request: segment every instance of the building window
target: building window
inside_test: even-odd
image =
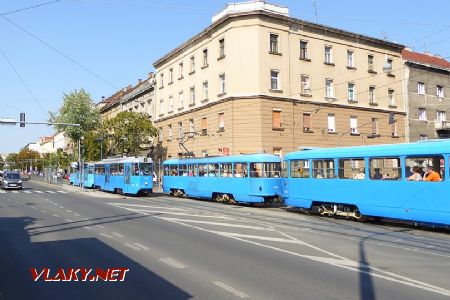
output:
[[[226,93],[226,88],[225,83],[226,77],[225,79],[225,74],[220,74],[219,77],[219,94],[221,94],[221,95]]]
[[[375,91],[376,87],[374,86],[370,86],[369,89],[369,104],[375,104],[376,102]]]
[[[306,41],[300,41],[300,59],[302,59],[307,60],[308,58],[308,42]]]
[[[328,114],[328,126],[327,131],[330,132],[336,132],[335,123],[335,114]]]
[[[180,122],[178,124],[178,138],[181,139],[182,139],[184,134],[183,133],[183,124],[184,123]]]
[[[174,101],[173,100],[173,96],[169,96],[169,103],[168,112],[173,112]]]
[[[193,137],[195,134],[195,128],[194,119],[189,119],[189,136]]]
[[[324,62],[327,64],[331,64],[333,63],[332,58],[333,58],[332,55],[332,47],[330,46],[325,46],[324,49]]]
[[[355,84],[353,83],[348,83],[348,101],[352,101],[354,102],[356,101],[355,94]]]
[[[191,87],[190,90],[190,106],[195,105],[195,87]]]
[[[224,114],[222,111],[220,114],[219,112],[218,118],[219,122],[218,126],[219,124],[219,131],[223,131],[225,128],[225,119]]]
[[[440,85],[437,85],[436,89],[436,93],[437,97],[441,99],[444,98],[444,87]]]
[[[396,106],[395,99],[394,90],[392,89],[388,89],[388,98],[389,106]]]
[[[195,58],[193,55],[190,59],[190,74],[194,73],[195,71]]]
[[[276,34],[270,34],[270,53],[278,54],[279,52],[279,48],[278,40],[279,36]]]
[[[223,38],[219,40],[219,59],[221,59],[225,57],[225,41]]]
[[[207,67],[208,65],[208,49],[204,49],[203,52],[203,67]]]
[[[425,95],[425,84],[421,82],[418,82],[417,85],[417,93],[423,95]]]
[[[206,82],[203,82],[203,100],[208,100],[208,81],[204,81]]]
[[[184,78],[183,75],[183,63],[179,63],[179,79],[183,79]]]
[[[389,75],[393,75],[393,59],[389,58],[388,58],[386,62],[387,62],[388,67],[389,71],[386,73]]]
[[[164,87],[164,74],[160,74],[160,88]]]
[[[426,109],[424,108],[419,108],[418,111],[418,117],[420,121],[427,121]]]
[[[397,127],[396,123],[392,123],[391,126],[391,131],[392,137],[398,137]]]
[[[311,114],[309,113],[303,113],[303,131],[306,132],[310,132],[311,130]]]
[[[350,50],[347,50],[347,67],[352,68],[354,68],[354,52]]]
[[[350,130],[351,134],[358,134],[358,121],[357,117],[351,116],[350,119]]]
[[[173,133],[172,130],[172,125],[168,125],[168,139],[171,140],[172,140]]]
[[[334,96],[333,80],[331,79],[326,79],[325,82],[325,97],[328,98],[333,98]]]
[[[446,112],[444,111],[437,111],[436,118],[437,121],[442,122],[446,122]]]
[[[169,71],[169,84],[173,83],[173,68],[170,68]]]
[[[309,94],[311,93],[310,82],[310,77],[307,75],[301,75],[301,93],[304,94]]]
[[[279,82],[279,71],[275,70],[271,70],[271,90],[278,90],[280,89]]]
[[[427,135],[423,134],[420,134],[420,141],[424,141],[428,140],[428,139]]]
[[[163,129],[161,126],[159,129],[158,141],[161,142],[163,141]]]
[[[376,118],[372,118],[372,123],[371,121],[372,127],[372,134],[374,135],[378,134],[378,119]]]
[[[160,99],[160,115],[163,115],[164,113],[164,100],[162,99]]]
[[[181,91],[179,93],[179,107],[180,109],[184,107],[184,93],[185,92]]]
[[[375,67],[374,64],[374,56],[372,55],[368,55],[368,71],[370,72],[374,72]]]
[[[201,124],[202,134],[207,134],[207,130],[208,124],[207,117],[205,117],[201,119]]]
[[[283,112],[279,109],[273,109],[272,114],[272,124],[273,124],[272,128],[275,129],[280,129],[281,127],[281,112]]]

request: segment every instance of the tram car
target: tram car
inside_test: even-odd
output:
[[[94,168],[95,172],[94,179],[95,177],[94,186],[103,191],[107,191],[122,194],[136,195],[152,193],[153,189],[153,163],[150,158],[138,157],[125,157],[121,158],[111,158],[105,159],[99,162],[95,163]]]
[[[418,224],[439,224],[450,225],[450,209],[449,192],[450,188],[449,169],[450,140],[433,140],[421,142],[402,144],[333,148],[323,148],[299,151],[287,154],[284,159],[283,166],[287,173],[283,185],[283,198],[286,205],[308,209],[324,215],[338,215],[358,219],[367,217],[396,219],[414,222]]]
[[[254,154],[250,155],[209,157],[199,158],[172,159],[164,161],[163,191],[175,196],[210,199],[220,202],[239,203],[237,202],[250,203],[264,203],[269,206],[273,201],[281,199],[282,188],[281,169],[281,161],[279,157],[275,155],[263,154]]]
[[[95,164],[93,163],[86,163],[84,164],[83,173],[83,187],[86,188],[94,188],[95,186],[94,170]]]

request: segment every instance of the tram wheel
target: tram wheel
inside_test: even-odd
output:
[[[273,198],[266,198],[265,200],[264,198],[264,203],[265,207],[269,207],[273,205]]]

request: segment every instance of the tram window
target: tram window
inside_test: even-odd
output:
[[[406,164],[405,169],[405,176],[408,181],[422,181],[420,180],[429,181],[440,181],[444,180],[445,170],[444,157],[439,155],[437,156],[429,156],[411,157],[407,157],[405,161]],[[430,166],[439,176],[439,178],[434,174],[428,171]]]
[[[213,177],[218,176],[219,172],[219,164],[215,163],[217,164],[208,164],[208,176]]]
[[[248,164],[246,163],[234,163],[234,170],[233,177],[240,178],[244,177],[248,177]]]
[[[281,171],[281,163],[277,162],[273,162],[275,163],[265,163],[263,164],[264,168],[264,173],[267,178],[276,178],[280,177]]]
[[[188,165],[187,166],[188,172],[188,176],[197,176],[197,170],[196,166],[198,165],[194,164],[190,164]]]
[[[232,175],[232,164],[230,163],[221,163],[223,164],[219,164],[220,170],[220,176],[223,177],[231,177]]]
[[[170,167],[168,165],[164,165],[164,176],[169,176],[170,174]]]
[[[118,165],[119,169],[119,174],[117,175],[123,175],[124,173],[124,164],[120,164]]]
[[[385,157],[381,158],[376,158],[370,159],[370,178],[374,180],[399,180],[401,177],[401,169],[400,158],[396,157]]]
[[[290,163],[290,173],[292,178],[309,178],[309,161],[307,160],[292,160]]]
[[[118,164],[111,164],[110,167],[110,171],[111,175],[118,175],[119,171],[119,169]]]
[[[178,165],[170,165],[170,176],[178,176]]]
[[[183,164],[180,164],[179,167],[179,176],[188,176],[187,169],[187,165]]]
[[[139,163],[139,174],[141,175],[145,175],[147,176],[152,175],[152,164],[150,163]]]
[[[363,158],[352,158],[348,159],[339,159],[339,163],[338,178],[343,179],[365,179],[365,162]]]
[[[100,175],[105,173],[105,170],[103,165],[96,165],[95,168],[95,174]]]
[[[334,160],[330,159],[324,159],[322,160],[313,160],[313,178],[325,178],[327,179],[334,178],[335,171]]]
[[[287,173],[288,175],[288,170],[287,165],[288,167],[288,163],[287,161],[283,161],[282,164],[282,172],[281,176],[284,178],[287,178],[288,177]]]
[[[207,164],[198,164],[198,176],[202,177],[207,176]]]
[[[263,163],[251,163],[250,166],[250,177],[266,177],[263,170]]]

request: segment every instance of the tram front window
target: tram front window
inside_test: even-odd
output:
[[[152,173],[152,164],[150,163],[140,163],[139,165],[140,175],[151,175]]]

